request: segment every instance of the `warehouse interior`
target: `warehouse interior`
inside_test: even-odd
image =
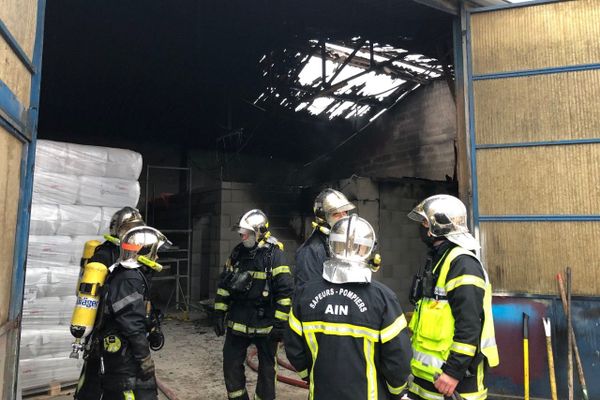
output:
[[[203,310],[203,304],[214,296],[221,267],[240,238],[230,228],[248,209],[261,208],[269,216],[271,232],[284,243],[288,261],[292,266],[295,250],[310,234],[314,196],[327,185],[341,190],[357,207],[357,212],[375,227],[384,264],[375,277],[395,290],[405,309],[410,310],[407,293],[412,275],[422,263],[426,250],[407,214],[419,200],[436,193],[458,193],[457,118],[454,76],[453,15],[411,1],[295,2],[284,5],[269,2],[178,1],[178,8],[160,1],[96,3],[71,1],[48,2],[46,8],[38,139],[137,151],[143,160],[138,205],[148,224],[165,232],[176,248],[160,255],[160,262],[169,267],[153,279],[153,299],[169,312]],[[36,303],[58,301],[47,292],[36,292],[36,266],[37,237],[30,236],[30,272],[26,281],[25,327],[21,345],[21,382],[24,394],[45,390],[46,370],[54,361],[39,359],[48,347],[37,346],[39,327],[36,323],[47,308]],[[34,204],[50,189],[38,190],[34,179]],[[54,379],[76,373],[76,366],[56,374]],[[72,242],[80,243],[84,236],[71,236]],[[181,340],[190,340],[175,332],[170,332]],[[38,155],[47,147],[40,141]]]
[[[283,241],[290,256],[310,231],[312,199],[324,185],[336,186],[357,202],[359,212],[380,230],[380,250],[388,267],[383,269],[381,278],[401,293],[422,255],[415,228],[404,216],[417,200],[435,192],[457,192],[456,111],[453,77],[452,15],[411,1],[341,2],[296,2],[282,6],[267,2],[182,2],[177,8],[160,2],[116,2],[112,5],[63,1],[47,5],[39,128],[38,138],[128,149],[140,152],[144,159],[139,206],[145,213],[147,193],[152,223],[163,229],[193,229],[191,299],[196,301],[214,295],[216,275],[238,238],[228,229],[247,208],[262,207],[270,218],[274,233]],[[190,167],[193,180],[190,213],[186,178],[174,171],[151,171],[150,190],[146,191],[146,165]],[[189,237],[185,233],[172,233],[172,240],[184,243]]]

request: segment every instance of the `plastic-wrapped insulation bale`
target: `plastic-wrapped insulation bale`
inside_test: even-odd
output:
[[[48,285],[48,280],[49,268],[33,268],[28,264],[26,277],[25,281],[24,294],[24,301],[35,301],[36,299],[44,296],[43,292],[43,288]]]
[[[36,167],[47,172],[104,177],[122,178],[128,180],[138,180],[142,169],[142,157],[139,153],[129,150],[117,148],[94,146],[43,140],[38,140],[36,151]]]
[[[76,382],[84,361],[83,359],[69,359],[68,351],[64,354],[58,354],[50,355],[29,359],[20,359],[20,381],[24,392],[30,391],[37,388],[47,388],[48,383],[52,381],[65,382]]]
[[[77,205],[61,205],[59,208],[59,213],[60,221],[56,233],[59,235],[94,235],[98,234],[100,228],[102,217],[102,211],[100,207]]]
[[[67,157],[65,165],[65,172],[70,174],[81,175],[87,175],[101,177],[105,176],[108,162],[108,157],[107,148],[96,146],[83,145],[68,143],[66,145],[68,149]]]
[[[55,235],[58,228],[59,222],[59,211],[57,205],[43,204],[32,204],[31,208],[30,227],[30,234],[37,235]]]
[[[34,235],[29,235],[28,256],[28,260],[41,260],[65,264],[72,263],[73,243],[72,245],[73,240],[68,236],[56,236]]]
[[[61,204],[61,205],[76,204],[80,185],[78,176],[74,175],[62,174],[47,172],[43,170],[37,170],[34,172],[33,191],[32,202],[43,204]]]
[[[42,325],[69,325],[72,312],[76,299],[75,295],[71,296],[55,297],[44,297],[29,301],[24,301],[23,306],[23,326],[32,326],[34,327]]]
[[[80,273],[80,267],[76,265],[70,265],[63,268],[52,269],[48,271],[47,279],[47,283],[39,285],[41,295],[45,297],[55,297],[53,296],[63,297],[72,295],[76,292],[76,288]],[[73,304],[71,308],[75,305]]]
[[[136,207],[140,194],[140,187],[138,181],[127,180],[116,178],[102,178],[86,176],[80,176],[80,188],[77,200],[77,203],[84,205],[94,205],[103,206],[122,207],[127,206]]]
[[[107,148],[108,158],[108,164],[105,176],[110,177],[132,180],[138,180],[142,170],[143,161],[141,154],[128,150],[116,148]]]
[[[36,144],[36,173],[41,170],[48,172],[58,173],[62,174],[65,173],[65,167],[68,156],[68,149],[65,143],[43,140],[38,140]]]

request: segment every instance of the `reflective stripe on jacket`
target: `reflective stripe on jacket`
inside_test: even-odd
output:
[[[413,346],[413,359],[410,364],[414,376],[433,382],[434,374],[442,372],[442,367],[452,352],[473,357],[480,351],[487,359],[488,364],[493,367],[499,364],[499,358],[495,340],[491,303],[492,289],[486,271],[482,268],[484,279],[478,276],[464,274],[447,281],[447,277],[452,263],[458,256],[465,255],[478,259],[473,253],[460,247],[456,246],[440,259],[433,271],[440,269],[434,292],[435,298],[425,297],[418,302],[416,311],[411,321],[410,327],[413,332],[412,342]],[[454,342],[454,330],[455,320],[447,296],[450,292],[463,285],[473,285],[480,288],[484,291],[483,304],[484,321],[478,346],[468,343]]]

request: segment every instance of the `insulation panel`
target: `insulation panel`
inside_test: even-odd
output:
[[[572,281],[573,293],[577,295],[597,295],[600,291],[600,262],[597,255],[597,249],[592,240],[600,236],[600,222],[480,222],[480,230],[484,252],[483,261],[489,273],[494,292],[502,292],[557,295],[556,273],[563,271],[569,265],[572,269]]]
[[[584,71],[513,78],[474,81],[475,136],[478,144],[491,144],[514,143],[559,140],[600,138],[600,70]]]
[[[598,0],[576,0],[482,13],[473,14],[471,22],[473,65],[473,74],[481,74],[536,69],[561,66],[599,63],[600,58],[600,9]]]
[[[589,215],[600,214],[600,143],[592,144],[492,149],[483,149],[477,151],[477,171],[480,215]]]

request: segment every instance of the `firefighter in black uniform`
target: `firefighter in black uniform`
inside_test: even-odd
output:
[[[346,215],[356,207],[340,192],[330,188],[326,188],[316,198],[314,203],[313,210],[315,216],[315,220],[312,224],[314,229],[311,235],[298,249],[296,253],[294,273],[294,282],[297,287],[313,279],[320,279],[322,275],[323,263],[328,257],[328,251],[327,240],[331,226],[338,220]]]
[[[156,338],[151,335],[157,334],[153,325],[156,321],[151,313],[153,309],[149,299],[150,283],[153,271],[159,271],[162,267],[156,262],[158,249],[168,240],[157,230],[146,226],[132,228],[122,236],[120,245],[121,251],[119,260],[105,282],[99,312],[100,319],[92,346],[97,347],[100,358],[100,376],[102,391],[102,400],[157,400],[157,391],[154,363],[149,350]]]
[[[141,215],[137,209],[130,207],[124,207],[118,211],[112,216],[109,227],[109,234],[105,235],[106,241],[96,247],[91,258],[87,259],[82,259],[82,268],[84,267],[83,263],[92,262],[98,262],[108,268],[116,263],[120,255],[119,239],[124,233],[133,228],[139,226],[143,226],[144,222]],[[98,352],[87,345],[84,354],[85,362],[79,380],[76,392],[74,398],[78,400],[101,400],[102,392],[100,381],[100,360]],[[88,342],[90,345],[93,341],[94,332]]]
[[[324,262],[322,279],[310,281],[296,291],[289,319],[290,330],[286,333],[285,342],[287,357],[303,379],[309,382],[310,400],[348,399],[359,400],[400,399],[407,386],[412,352],[406,327],[407,323],[395,294],[383,284],[371,280],[372,270],[368,260],[376,244],[375,232],[367,221],[353,214],[340,220],[334,225],[329,236],[329,246],[332,257]]]
[[[429,258],[423,270],[414,278],[410,301],[417,306],[411,321],[413,356],[411,367],[414,380],[409,386],[411,400],[443,400],[458,392],[465,400],[482,400],[488,397],[484,377],[487,368],[498,365],[499,359],[495,339],[491,302],[492,290],[487,273],[474,252],[479,248],[479,242],[468,232],[466,207],[458,198],[448,195],[435,195],[424,200],[410,212],[408,217],[420,223],[420,237],[429,246]]]
[[[255,399],[270,400],[275,399],[276,356],[277,344],[286,329],[293,288],[293,281],[289,267],[285,261],[282,244],[269,233],[267,216],[261,210],[253,209],[244,214],[235,228],[239,232],[242,242],[234,248],[225,266],[219,285],[215,302],[215,333],[219,336],[226,334],[223,350],[223,370],[228,399],[249,399],[246,387],[244,364],[247,348],[253,342],[258,350],[259,368]]]

